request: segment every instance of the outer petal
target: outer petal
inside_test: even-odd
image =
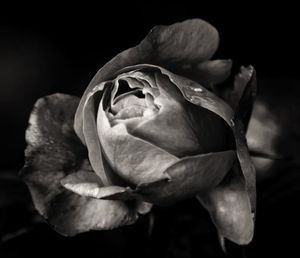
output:
[[[240,118],[240,119],[244,119],[246,116],[250,116],[253,106],[254,98],[256,95],[256,89],[257,91],[256,82],[256,73],[255,69],[251,66],[247,67],[241,67],[241,72],[236,75],[234,85],[235,90],[235,95],[236,99],[235,100],[236,112],[236,116]]]
[[[230,76],[231,72],[232,64],[232,60],[214,60],[210,61],[211,60],[200,63],[197,67],[199,72],[206,82],[213,84],[217,84],[222,82],[228,78]]]
[[[75,111],[79,101],[76,97],[60,94],[56,94],[38,100],[30,117],[30,125],[26,133],[26,137],[28,144],[26,151],[26,164],[21,173],[21,175],[28,185],[36,208],[54,227],[59,232],[66,235],[73,235],[82,232],[94,229],[110,229],[122,225],[130,224],[136,221],[138,216],[134,209],[131,209],[125,202],[119,201],[98,200],[79,196],[67,190],[61,186],[60,181],[67,175],[77,170],[85,170],[90,168],[86,166],[85,161],[87,157],[86,149],[80,142],[73,129],[73,119]]]
[[[212,88],[216,84],[222,83],[224,81],[230,76],[231,72],[232,64],[232,60],[207,60],[196,65],[192,65],[184,67],[180,67],[177,69],[171,69],[175,74],[179,74],[190,79],[199,83],[207,88]]]
[[[163,181],[152,184],[148,184],[140,185],[135,192],[143,196],[147,200],[154,203],[163,205],[168,204],[168,205],[174,202],[194,196],[198,193],[203,193],[213,188],[218,185],[230,169],[231,169],[236,157],[235,151],[226,151],[224,152],[220,152],[198,155],[184,158],[166,169],[165,173],[167,173],[170,177],[170,181]]]
[[[75,173],[69,175],[65,177],[61,180],[61,184],[67,189],[82,196],[95,198],[97,199],[101,199],[114,194],[126,191],[128,189],[127,188],[119,186],[103,186],[100,180],[100,183],[98,178],[95,173],[81,170]]]
[[[181,64],[197,64],[203,61],[210,59],[217,49],[219,42],[219,36],[217,30],[205,21],[198,19],[191,20],[188,20],[180,23],[176,23],[170,26],[158,26],[153,28],[144,41],[143,44],[151,44],[153,53],[158,64],[168,64],[172,63]]]
[[[98,137],[96,121],[97,112],[97,108],[96,106],[99,102],[102,96],[104,87],[106,86],[106,83],[102,83],[96,87],[95,87],[94,91],[90,93],[89,97],[86,101],[83,111],[83,132],[86,146],[87,146],[90,161],[93,168],[102,181],[103,185],[110,185],[115,182],[120,180],[110,171],[106,169],[103,163],[102,150],[101,144]],[[95,100],[96,96],[98,98],[95,105]],[[96,93],[99,95],[94,95]]]
[[[253,106],[254,98],[256,94],[256,74],[255,69],[251,66],[247,67],[241,67],[240,73],[236,75],[235,80],[234,86],[234,90],[231,96],[228,100],[231,104],[235,110],[235,117],[234,122],[232,125],[232,129],[235,136],[237,153],[243,175],[244,175],[246,188],[250,198],[251,204],[251,209],[254,213],[256,209],[256,171],[253,163],[250,157],[249,151],[246,139],[246,135],[245,128],[247,128]]]
[[[123,188],[123,190],[113,192],[113,190],[110,195],[103,196],[102,198],[109,199],[138,199],[161,205],[166,205],[194,196],[199,193],[204,193],[213,188],[220,183],[229,170],[231,169],[236,159],[236,155],[235,151],[229,150],[230,151],[219,152],[192,156],[184,158],[167,168],[167,169],[163,172],[169,176],[169,180],[163,179],[147,183],[142,183],[135,188],[137,189]]]
[[[84,143],[83,128],[83,115],[82,113],[84,104],[89,92],[98,84],[111,78],[115,72],[125,67],[143,63],[155,64],[170,68],[175,67],[183,66],[187,64],[197,64],[210,58],[218,47],[219,39],[218,33],[215,28],[203,20],[197,19],[193,19],[167,26],[158,26],[154,28],[138,46],[126,50],[119,54],[99,70],[90,83],[82,98],[76,113],[75,122],[75,131]]]
[[[133,191],[130,187],[112,186],[103,186],[99,180],[95,173],[86,171],[78,171],[78,172],[71,174],[67,176],[61,180],[61,184],[67,189],[81,196],[94,198],[97,199],[109,199],[109,197],[116,195],[125,194],[127,193],[131,195],[129,199],[133,200],[137,199],[141,199],[138,195],[134,195]],[[152,208],[152,204],[145,202],[141,201],[137,201],[133,203],[134,209],[140,214],[145,214],[149,212]]]
[[[242,66],[239,73],[235,76],[233,89],[229,90],[230,89],[222,89],[222,87],[215,87],[221,97],[226,100],[227,103],[232,107],[235,112],[235,118],[242,120],[245,126],[247,127],[250,116],[252,111],[254,99],[256,95],[256,74],[255,70],[252,66],[244,67]]]
[[[251,209],[253,213],[255,213],[256,207],[256,171],[253,163],[250,156],[249,151],[246,140],[245,134],[244,127],[243,123],[239,120],[237,120],[232,128],[234,132],[235,136],[237,153],[238,158],[243,175],[245,180],[245,184],[247,192],[248,192],[251,203]]]
[[[200,201],[208,210],[218,230],[220,235],[238,244],[244,245],[249,243],[252,239],[254,231],[254,217],[251,211],[251,205],[249,197],[245,187],[243,178],[235,172],[229,173],[222,183],[217,187],[206,193],[197,197]]]

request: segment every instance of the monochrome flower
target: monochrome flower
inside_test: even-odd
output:
[[[255,70],[251,67],[242,67],[240,73],[236,75],[233,87],[227,90],[217,86],[230,76],[232,63],[230,60],[210,60],[219,44],[218,31],[204,20],[194,19],[171,25],[155,27],[139,45],[122,52],[101,68],[91,82],[80,100],[76,97],[62,94],[55,94],[38,100],[31,115],[26,136],[28,146],[26,152],[27,160],[21,174],[29,186],[36,208],[58,232],[67,235],[73,235],[84,231],[109,229],[134,223],[140,215],[151,211],[152,205],[168,205],[194,196],[206,207],[221,237],[225,237],[239,244],[248,244],[253,237],[255,213],[255,171],[248,152],[244,129],[251,111],[255,88]]]

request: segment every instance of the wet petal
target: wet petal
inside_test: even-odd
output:
[[[178,88],[182,93],[186,100],[195,105],[200,106],[216,114],[225,120],[225,121],[229,126],[231,123],[232,118],[233,120],[234,115],[233,111],[229,105],[213,93],[197,83],[188,79],[174,74],[164,69],[161,69],[162,73],[168,76],[170,79]]]
[[[225,120],[231,128],[235,139],[238,158],[246,183],[246,188],[250,197],[252,211],[254,212],[256,208],[256,174],[254,166],[250,157],[245,136],[244,126],[241,120],[248,110],[249,112],[253,98],[253,94],[255,87],[251,83],[251,79],[254,71],[251,67],[247,69],[242,69],[242,74],[240,78],[242,78],[245,85],[244,91],[242,91],[241,96],[238,101],[244,100],[246,103],[239,102],[235,112],[235,114],[228,104],[223,101],[207,90],[200,88],[203,91],[195,91],[195,89],[199,89],[199,86],[195,82],[191,82],[188,85],[188,80],[173,74],[169,73],[174,82],[182,91],[186,98],[196,105],[199,105],[217,114]],[[191,86],[193,86],[194,90],[194,94],[192,92]],[[239,84],[241,89],[243,84]],[[168,72],[164,71],[162,72],[166,73]]]
[[[119,71],[118,73],[122,73],[131,70],[138,70],[142,71],[144,69],[155,71],[160,71],[164,75],[168,76],[171,82],[178,87],[185,99],[187,101],[193,104],[204,108],[216,114],[222,118],[230,127],[232,122],[231,122],[234,118],[234,111],[229,104],[228,104],[223,100],[207,89],[198,83],[189,79],[175,74],[161,67],[153,65],[147,64],[141,64],[139,65],[135,65],[130,67],[126,67],[125,69]]]
[[[216,226],[220,235],[238,244],[243,245],[247,244],[252,240],[254,231],[254,216],[251,210],[250,200],[241,176],[235,173],[229,173],[222,183],[220,185],[206,193],[197,197],[200,201],[208,210],[214,223]]]
[[[150,69],[151,68],[156,69],[167,75],[170,79],[181,91],[186,100],[196,105],[207,109],[221,117],[231,128],[235,141],[238,157],[246,183],[246,187],[250,198],[252,211],[254,212],[256,208],[256,180],[255,169],[251,160],[245,136],[244,126],[238,115],[243,113],[243,108],[237,108],[236,112],[225,102],[214,94],[197,83],[193,81],[174,74],[160,67],[145,64],[126,68],[127,69],[137,69],[141,70],[144,68]],[[249,79],[242,80],[245,81],[246,88],[245,99],[247,103],[252,103],[247,101],[252,98],[248,93],[253,91],[249,91],[246,89],[255,89],[255,87],[246,83],[251,81],[251,68],[242,70],[249,76],[245,76]],[[246,107],[250,107],[247,104]],[[244,78],[244,76],[240,77]]]
[[[120,226],[134,223],[138,217],[138,215],[135,210],[129,207],[127,203],[121,201],[103,200],[82,197],[64,188],[59,181],[78,170],[85,171],[91,169],[87,162],[87,151],[76,135],[73,128],[73,119],[79,100],[77,97],[61,94],[56,94],[38,100],[30,117],[29,126],[26,132],[26,138],[28,145],[26,151],[26,163],[21,172],[21,176],[29,187],[34,204],[39,213],[60,233],[66,235],[73,235],[82,232],[98,229],[110,229]]]
[[[218,47],[219,39],[218,33],[216,29],[208,23],[199,19],[191,19],[193,20],[188,20],[168,26],[158,26],[154,28],[138,46],[128,49],[119,54],[99,70],[90,83],[81,100],[78,108],[76,114],[74,127],[76,132],[83,142],[83,115],[82,113],[84,104],[89,92],[98,84],[109,79],[119,70],[125,67],[139,64],[146,63],[164,66],[177,67],[186,64],[197,63],[210,59]]]
[[[158,113],[150,119],[141,123],[135,128],[129,131],[133,135],[146,140],[178,157],[203,153],[207,153],[213,151],[220,151],[225,149],[227,138],[228,126],[224,123],[222,119],[211,112],[187,102],[174,84],[169,81],[169,78],[159,73],[155,73],[156,83],[160,91],[160,95],[155,98],[155,103],[161,107]]]

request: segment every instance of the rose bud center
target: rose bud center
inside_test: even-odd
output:
[[[157,72],[153,73],[131,72],[128,74],[120,75],[114,82],[114,86],[111,93],[110,105],[106,110],[106,114],[112,127],[120,123],[125,124],[128,133],[147,141],[179,157],[211,152],[221,151],[229,149],[228,138],[230,138],[229,128],[223,120],[213,113],[207,110],[189,103],[183,96],[177,87],[165,76]]]

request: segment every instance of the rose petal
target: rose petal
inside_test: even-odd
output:
[[[236,243],[242,245],[248,244],[252,240],[254,231],[254,217],[251,208],[250,200],[241,176],[233,173],[229,173],[222,183],[217,187],[202,195],[198,195],[197,197],[202,204],[207,208],[219,232],[219,234]]]
[[[255,71],[253,67],[252,66],[246,67],[241,66],[239,73],[235,76],[234,87],[234,91],[232,96],[231,97],[231,101],[232,105],[237,109],[238,105],[242,104],[243,97],[252,97],[256,94],[256,89],[252,89],[250,86],[255,87],[253,86],[257,86],[253,83],[250,83],[251,79],[255,79]]]
[[[245,181],[245,185],[250,199],[252,212],[254,213],[256,209],[256,171],[253,163],[250,156],[246,140],[245,134],[244,127],[243,123],[239,120],[237,120],[232,128],[233,131],[235,136],[237,154],[240,165]]]
[[[84,104],[90,91],[98,84],[111,78],[115,72],[125,67],[145,63],[167,66],[177,67],[183,64],[199,63],[202,61],[208,60],[214,53],[218,46],[219,38],[217,30],[207,22],[199,19],[191,19],[193,20],[188,20],[168,26],[158,26],[154,28],[138,46],[128,49],[120,53],[100,69],[94,77],[87,88],[81,100],[76,113],[74,126],[76,132],[82,141],[84,142],[83,130],[83,115],[82,113]]]
[[[66,190],[55,198],[52,209],[49,212],[48,222],[53,225],[55,230],[64,235],[72,236],[84,232],[92,230],[104,230],[113,229],[120,226],[133,224],[138,219],[138,215],[133,207],[132,209],[127,203],[122,201],[102,200],[82,197],[73,193],[70,191]]]
[[[65,185],[77,185],[83,182],[98,185],[102,185],[102,183],[100,179],[93,171],[87,170],[80,170],[78,171],[68,175],[61,180],[61,184],[65,187],[67,186]]]
[[[244,125],[239,119],[238,115],[243,110],[237,112],[236,114],[230,106],[214,94],[197,83],[193,81],[174,74],[160,67],[144,64],[125,68],[133,70],[136,69],[142,70],[144,68],[151,68],[159,70],[164,74],[168,76],[173,83],[180,89],[187,100],[194,104],[209,110],[220,116],[231,128],[235,139],[238,156],[242,171],[246,181],[246,185],[251,202],[252,210],[255,213],[256,205],[256,180],[255,169],[249,154],[247,143],[245,138]],[[244,70],[248,75],[245,83],[251,81],[250,71],[254,69]],[[249,85],[250,89],[254,89],[256,87]],[[244,96],[252,96],[247,94]]]
[[[74,111],[79,101],[77,97],[61,94],[54,94],[38,100],[35,104],[29,120],[29,126],[26,132],[26,140],[28,144],[25,152],[26,162],[21,174],[29,186],[32,193],[36,208],[43,214],[47,212],[49,202],[53,197],[61,188],[57,186],[60,179],[72,168],[79,168],[87,155],[86,151],[76,136],[72,127]],[[30,181],[37,181],[37,185],[32,185]],[[45,182],[48,184],[43,192]],[[54,189],[53,192],[47,190],[48,189]]]
[[[239,106],[235,114],[235,118],[233,118],[233,110],[224,102],[213,94],[206,90],[201,88],[202,91],[197,91],[192,94],[191,86],[193,86],[194,90],[200,88],[195,82],[190,82],[190,85],[185,78],[177,76],[172,74],[167,71],[163,71],[164,73],[168,73],[171,79],[182,91],[186,98],[196,105],[199,105],[217,114],[225,120],[230,126],[234,135],[235,139],[237,152],[242,171],[245,178],[247,191],[250,197],[252,211],[255,212],[256,202],[256,175],[255,169],[250,157],[245,136],[244,127],[240,119],[240,117],[245,108]],[[251,85],[247,89],[243,99],[246,103],[252,95],[252,89],[256,87]],[[249,70],[244,70],[249,76],[248,83],[253,74]],[[253,69],[248,68],[253,71]],[[195,99],[193,102],[193,97]]]
[[[69,175],[63,178],[61,181],[62,186],[71,191],[77,194],[85,197],[89,197],[97,199],[110,200],[131,200],[143,199],[142,197],[135,193],[135,191],[129,187],[115,186],[117,185],[104,186],[99,183],[99,180],[94,177],[93,173],[85,171],[79,171]],[[144,210],[141,203],[140,209]],[[146,205],[145,210],[150,205]]]
[[[236,159],[236,155],[235,151],[229,150],[230,151],[218,152],[187,157],[180,160],[166,169],[164,173],[168,174],[170,180],[162,179],[147,183],[142,183],[138,185],[136,189],[124,189],[124,191],[115,192],[102,198],[109,199],[123,200],[138,199],[161,205],[169,205],[173,203],[197,195],[195,194],[203,193],[211,189],[220,183],[229,170],[232,168],[233,164]]]
[[[96,117],[97,110],[95,108],[95,98],[88,98],[84,106],[83,113],[83,132],[85,141],[88,151],[89,159],[94,170],[100,178],[104,185],[109,185],[113,183],[113,176],[110,172],[106,172],[102,162],[101,147],[100,141],[99,141],[97,132]],[[95,92],[102,93],[103,88],[105,87],[105,82],[96,87]],[[100,96],[96,96],[101,98],[102,94]]]
[[[155,103],[161,106],[160,111],[150,119],[141,123],[135,128],[128,132],[133,135],[145,140],[161,148],[178,157],[193,155],[215,151],[215,152],[225,150],[228,137],[227,136],[229,129],[222,119],[213,113],[202,108],[189,103],[184,98],[176,86],[171,83],[167,77],[155,72],[156,84],[160,91],[159,97],[155,98]]]
[[[235,119],[239,119],[243,121],[245,127],[247,127],[252,110],[253,106],[254,98],[256,95],[256,74],[255,70],[252,66],[244,67],[242,66],[239,73],[235,77],[234,82],[234,86],[232,90],[227,89],[217,88],[216,89],[221,97],[226,100],[226,101],[235,111]]]
[[[169,77],[170,81],[177,86],[182,93],[185,99],[191,103],[202,107],[216,114],[222,118],[227,124],[231,126],[232,122],[235,113],[233,109],[226,102],[210,91],[201,85],[196,82],[189,79],[175,74],[161,67],[149,64],[141,64],[137,65],[131,66],[118,71],[118,74],[130,71],[138,70],[142,71],[144,69],[149,70],[151,68],[152,72],[156,70]]]
[[[163,74],[167,75],[170,79],[178,88],[182,93],[186,100],[194,104],[202,107],[220,116],[227,124],[231,125],[231,120],[233,119],[234,115],[233,111],[229,105],[213,93],[208,90],[197,83],[188,79],[172,73],[164,69],[160,69]]]
[[[124,124],[118,124],[112,127],[111,126],[103,109],[103,98],[99,106],[97,122],[98,128],[98,134],[106,157],[111,167],[120,177],[133,184],[139,184],[145,182],[150,182],[162,179],[168,177],[163,172],[166,168],[178,160],[178,158],[147,142],[133,136],[128,133]]]
[[[253,109],[254,99],[256,95],[256,73],[255,69],[251,66],[247,67],[242,67],[240,72],[235,80],[235,92],[242,92],[237,95],[240,95],[236,107],[236,111],[235,117],[243,121],[245,128],[247,128],[251,114]],[[245,86],[243,85],[246,84]]]
[[[199,83],[207,88],[212,88],[212,85],[218,84],[224,81],[230,76],[231,72],[232,64],[232,60],[208,60],[195,65],[186,66],[182,67],[178,67],[177,69],[171,69],[173,73],[178,74],[182,76],[190,79]]]
[[[156,64],[175,63],[191,64],[198,63],[210,59],[217,49],[219,42],[219,36],[217,30],[207,22],[199,19],[191,19],[193,20],[188,20],[168,26],[157,26],[152,29],[142,44],[151,43],[153,54],[155,54],[155,58],[159,60]]]
[[[99,178],[94,173],[86,171],[78,171],[78,172],[71,174],[67,176],[61,180],[61,184],[67,189],[81,196],[85,197],[89,197],[97,199],[113,199],[118,200],[118,198],[111,198],[114,196],[122,196],[121,200],[134,200],[138,198],[141,199],[138,195],[134,194],[133,190],[129,187],[113,186],[104,186],[99,182]],[[144,214],[148,213],[151,209],[153,205],[149,203],[141,201],[135,201],[135,207],[136,211],[140,214]]]
[[[240,110],[235,115],[236,118],[233,118],[233,110],[227,104],[211,93],[207,90],[197,91],[197,89],[195,93],[191,94],[190,86],[193,85],[194,89],[200,88],[194,82],[189,85],[187,80],[181,77],[172,74],[167,71],[162,71],[165,73],[169,73],[174,82],[183,92],[187,99],[190,98],[192,103],[196,104],[208,109],[222,117],[231,127],[235,138],[236,146],[238,157],[243,174],[245,178],[247,191],[250,197],[252,211],[255,212],[256,206],[256,174],[254,166],[250,157],[245,136],[244,127],[242,123],[239,119],[239,115],[243,109],[239,108],[236,110]],[[249,74],[249,81],[251,77],[252,73],[246,73]],[[245,96],[252,96],[247,93]],[[249,86],[251,89],[255,86]],[[193,101],[193,97],[197,98]]]
[[[127,203],[119,201],[88,199],[75,194],[61,186],[60,181],[66,176],[78,170],[85,170],[90,168],[86,166],[86,160],[87,156],[86,149],[81,143],[75,133],[73,127],[73,119],[79,100],[78,98],[72,96],[61,94],[56,94],[38,100],[30,117],[30,125],[26,132],[26,138],[28,145],[26,152],[26,163],[20,174],[26,182],[29,188],[36,208],[54,227],[59,232],[65,235],[73,235],[82,232],[94,229],[109,229],[124,225],[130,224],[135,222],[138,216],[134,209],[129,207]]]
[[[149,213],[151,210],[153,206],[153,204],[146,202],[137,202],[136,207],[136,209],[138,213],[143,215]]]
[[[117,186],[111,185],[113,186],[104,186],[99,179],[94,173],[86,171],[77,171],[77,172],[69,175],[65,177],[61,180],[61,184],[67,189],[79,195],[86,197],[90,197],[98,199],[101,199],[114,194],[127,191],[126,187]]]
[[[213,61],[208,60],[199,64],[197,67],[197,69],[199,73],[199,80],[201,75],[202,80],[203,80],[212,84],[216,84],[220,83],[224,81],[230,76],[231,72],[232,64],[232,60],[211,60]]]
[[[135,192],[136,193],[143,196],[144,198],[152,203],[163,205],[169,204],[197,195],[195,194],[206,192],[219,184],[226,174],[232,167],[233,163],[236,159],[235,151],[228,151],[220,152],[198,155],[184,158],[169,167],[164,172],[169,175],[170,180],[166,181],[158,181],[151,184],[142,184],[138,186]]]
[[[122,96],[122,98],[119,98],[117,102],[112,106],[111,110],[114,112],[115,112],[115,116],[118,118],[125,119],[129,117],[122,118],[124,117],[120,117],[118,116],[122,116],[118,113],[121,112],[124,110],[129,109],[133,109],[133,113],[135,110],[137,113],[135,116],[141,115],[139,114],[139,110],[143,110],[142,111],[147,108],[145,99],[142,99],[130,94],[126,94],[126,96]]]

